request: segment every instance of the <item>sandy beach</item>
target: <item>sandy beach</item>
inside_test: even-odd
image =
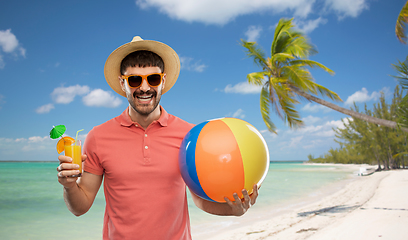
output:
[[[340,186],[333,186],[334,192],[327,191],[327,195],[299,205],[293,204],[287,208],[287,211],[274,214],[260,215],[261,217],[257,219],[252,216],[250,210],[244,217],[232,219],[231,227],[227,227],[220,231],[204,237],[205,239],[216,240],[233,240],[242,239],[249,240],[272,239],[283,239],[287,240],[298,239],[323,240],[332,239],[345,239],[349,240],[358,239],[408,239],[408,170],[394,170],[392,171],[376,172],[370,175],[356,177]],[[350,165],[349,167],[359,168],[359,165]],[[204,239],[203,235],[193,239]]]

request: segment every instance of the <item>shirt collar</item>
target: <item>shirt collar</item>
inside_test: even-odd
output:
[[[129,115],[129,105],[122,113],[119,117],[120,122],[122,126],[129,127],[135,124],[131,119]],[[168,125],[169,114],[165,110],[162,106],[160,106],[161,114],[160,118],[156,121],[163,127],[164,127]]]

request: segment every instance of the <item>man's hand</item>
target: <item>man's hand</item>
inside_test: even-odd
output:
[[[68,187],[72,187],[75,183],[77,179],[77,177],[71,177],[71,176],[79,174],[79,166],[76,164],[72,164],[72,159],[73,158],[62,155],[58,157],[60,164],[57,168],[58,174],[57,173],[59,183],[65,187],[70,188]],[[82,155],[82,161],[86,161],[86,155]]]
[[[240,216],[244,214],[252,205],[254,205],[258,196],[258,189],[257,185],[253,185],[253,192],[250,196],[245,188],[242,191],[243,197],[244,195],[243,200],[239,198],[237,193],[233,193],[234,201],[229,200],[227,197],[224,198],[227,203],[231,208],[232,212],[232,214],[236,216]]]

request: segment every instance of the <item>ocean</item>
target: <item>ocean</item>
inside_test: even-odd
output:
[[[28,239],[32,240],[41,239],[102,239],[102,226],[105,202],[102,187],[99,192],[92,207],[89,212],[82,216],[76,217],[68,211],[62,196],[62,186],[58,183],[56,172],[57,162],[0,162],[0,239]],[[255,220],[267,214],[278,214],[314,198],[318,198],[323,195],[325,191],[334,191],[338,182],[353,178],[356,174],[347,169],[340,166],[309,165],[298,162],[273,162],[261,187],[257,202],[244,217],[249,221]],[[237,217],[223,217],[210,215],[195,207],[193,201],[189,198],[189,208],[193,237],[233,227]]]

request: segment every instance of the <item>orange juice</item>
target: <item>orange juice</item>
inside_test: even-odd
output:
[[[70,145],[66,145],[64,146],[65,156],[67,156],[71,157],[73,161],[71,162],[74,164],[78,164],[80,173],[76,175],[72,175],[71,177],[80,177],[82,172],[82,167],[81,146],[81,142],[78,140],[75,146],[75,142]]]

